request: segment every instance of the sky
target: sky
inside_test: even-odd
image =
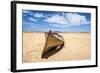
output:
[[[49,30],[57,32],[90,32],[91,30],[91,14],[89,13],[85,13],[73,12],[69,12],[53,11],[46,11],[30,10],[24,10],[23,8],[22,13],[22,26],[23,32],[48,32]]]

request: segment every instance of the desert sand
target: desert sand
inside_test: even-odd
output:
[[[45,33],[40,32],[36,33],[38,32],[23,32],[23,63],[39,62],[43,62],[58,61],[68,61],[72,60],[70,61],[79,60],[86,60],[91,58],[91,34],[89,33],[58,33],[63,36],[65,44],[63,48],[58,52],[55,54],[51,56],[47,59],[43,59],[41,58],[42,52],[44,48],[46,40],[45,37]]]

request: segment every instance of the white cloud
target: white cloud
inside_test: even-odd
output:
[[[43,14],[41,13],[38,13],[34,14],[34,16],[40,18],[38,17],[43,17]]]
[[[52,15],[52,16],[47,18],[45,21],[50,23],[50,25],[57,26],[62,26],[60,27],[67,26],[73,25],[71,26],[76,25],[89,24],[91,22],[89,21],[85,18],[87,17],[76,13],[63,13],[62,17],[61,15]]]
[[[88,20],[87,22],[86,16],[81,15],[76,13],[66,13],[65,15],[69,23],[70,24],[75,25],[88,24],[89,22]]]
[[[85,16],[81,16],[81,24],[89,24],[91,22],[87,20]]]
[[[23,10],[23,13],[27,13],[32,16],[39,17],[43,17],[43,14],[41,13],[34,13],[31,11],[27,10]]]
[[[23,13],[29,13],[31,12],[27,10],[23,10]]]
[[[37,21],[35,18],[31,17],[29,17],[29,20],[35,22],[33,21]]]
[[[63,24],[63,25],[68,23],[66,19],[62,16],[58,15],[54,15],[50,17],[48,17],[45,21],[47,22],[59,24]]]
[[[27,13],[25,15],[27,14],[33,16],[33,12],[32,12],[28,10],[23,10],[23,13]]]

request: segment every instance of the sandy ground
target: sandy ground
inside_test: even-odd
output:
[[[41,56],[45,43],[46,39],[45,41],[45,33],[28,32],[23,32],[23,61],[24,63],[37,62],[52,61],[62,61],[77,60],[83,60],[90,59],[91,57],[91,43],[90,39],[91,35],[90,33],[58,33],[63,36],[65,44],[63,48],[58,52],[55,54],[51,56],[47,59],[42,59]]]

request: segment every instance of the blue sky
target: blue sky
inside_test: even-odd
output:
[[[86,13],[70,12],[64,12],[56,11],[58,12],[54,11],[45,11],[29,10],[24,10],[23,8],[22,15],[22,28],[24,32],[35,32],[33,31],[38,32],[48,32],[49,30],[61,32],[90,32],[91,28],[91,21],[90,17],[91,19],[91,15],[90,13]]]

